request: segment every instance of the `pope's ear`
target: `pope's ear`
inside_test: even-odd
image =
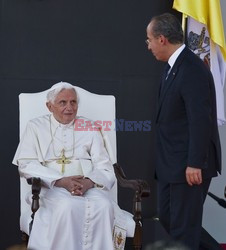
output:
[[[46,105],[49,111],[52,112],[53,112],[52,109],[52,105],[50,101],[45,103],[47,104]]]

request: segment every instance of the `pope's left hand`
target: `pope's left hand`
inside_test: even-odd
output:
[[[94,187],[94,182],[88,178],[82,178],[84,179],[80,179],[77,181],[81,184],[81,188],[75,189],[72,194],[73,195],[81,196],[84,195],[85,192],[89,189]]]

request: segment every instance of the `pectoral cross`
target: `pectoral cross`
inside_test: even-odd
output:
[[[65,164],[68,164],[72,162],[66,158],[64,152],[65,154],[65,150],[63,149],[62,148],[61,158],[55,162],[62,165],[62,169],[61,172],[64,173],[65,171]]]

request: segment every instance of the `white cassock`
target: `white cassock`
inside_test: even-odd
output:
[[[100,131],[75,131],[75,127],[76,119],[69,124],[64,125],[57,122],[52,115],[48,115],[31,120],[28,124],[24,134],[21,140],[14,158],[13,163],[19,166],[20,175],[26,178],[33,177],[40,177],[45,187],[42,187],[41,196],[41,205],[35,216],[31,233],[29,238],[28,249],[35,250],[109,250],[116,249],[113,240],[113,230],[115,226],[123,229],[128,235],[132,236],[134,231],[134,225],[127,226],[124,216],[125,211],[122,211],[112,199],[109,192],[116,181],[113,169],[107,152],[104,146],[102,137]],[[89,178],[101,187],[90,188],[83,196],[72,196],[65,188],[54,187],[55,181],[65,176],[72,176],[75,175],[82,175]],[[26,214],[21,220],[27,220],[21,224],[21,229],[28,234],[28,227],[22,225],[28,225],[31,217]],[[62,170],[63,165],[58,162],[62,155],[62,149],[69,162],[64,164],[64,174]]]

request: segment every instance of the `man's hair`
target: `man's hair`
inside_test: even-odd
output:
[[[162,35],[167,38],[170,43],[173,44],[179,44],[184,42],[184,37],[182,28],[180,23],[178,19],[173,15],[169,13],[166,13],[161,15],[152,17],[151,21],[153,25],[152,28],[152,33],[154,37],[159,37],[157,36]]]
[[[76,91],[74,87],[70,84],[66,82],[61,82],[59,83],[58,83],[52,86],[50,90],[47,94],[47,102],[51,102],[53,104],[57,96],[62,90],[66,89],[73,90],[75,92],[77,99],[77,103],[78,101],[78,96]]]

